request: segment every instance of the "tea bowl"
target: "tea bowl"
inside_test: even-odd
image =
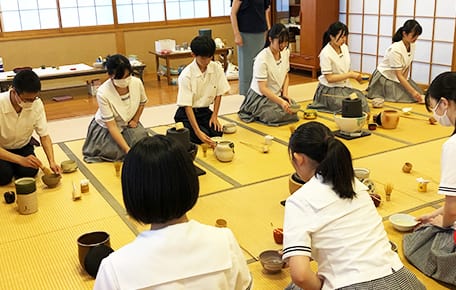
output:
[[[292,113],[298,113],[296,112],[300,111],[301,107],[299,104],[295,103],[291,104],[290,104],[289,108]]]
[[[61,167],[63,172],[66,173],[74,172],[78,167],[76,161],[72,160],[67,160],[62,162],[61,163]]]
[[[223,129],[223,133],[227,134],[231,134],[236,132],[237,130],[237,124],[233,122],[229,122],[229,123],[224,124],[222,128]]]
[[[418,223],[412,215],[407,214],[397,213],[398,214],[394,214],[389,217],[389,220],[394,228],[399,231],[403,232],[407,231],[411,231]]]
[[[263,252],[259,255],[259,259],[262,266],[265,272],[271,274],[280,272],[284,264],[284,263],[282,259],[282,255],[277,251],[273,250],[267,250]]]
[[[49,188],[53,188],[57,186],[61,179],[61,175],[59,174],[51,173],[53,174],[46,174],[42,176],[42,180],[44,184],[46,184]]]

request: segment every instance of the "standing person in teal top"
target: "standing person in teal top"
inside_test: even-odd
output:
[[[239,88],[239,94],[246,95],[251,83],[253,68],[253,59],[262,49],[265,41],[266,33],[271,28],[270,17],[270,0],[232,0],[231,19],[235,42],[238,47]]]

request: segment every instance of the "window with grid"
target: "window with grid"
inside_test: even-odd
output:
[[[114,0],[0,0],[0,13],[3,32],[64,28],[104,25],[136,23],[158,22],[168,20],[172,20],[215,17],[220,16],[229,16],[231,9],[231,0],[124,0],[115,0],[117,16],[116,24],[113,6]]]
[[[352,64],[352,69],[364,72],[372,73],[376,68],[379,62],[381,62],[386,50],[391,45],[393,33],[408,19],[415,18],[423,28],[423,32],[416,42],[415,58],[411,67],[411,78],[420,83],[428,83],[441,72],[451,70],[455,45],[456,11],[456,0],[340,0],[340,21],[346,23],[350,32],[348,42],[350,48]]]

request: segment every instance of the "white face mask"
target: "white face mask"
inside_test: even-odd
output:
[[[130,76],[126,77],[128,78],[120,79],[112,79],[113,82],[115,86],[122,88],[124,88],[128,87],[131,81],[132,77]]]
[[[33,102],[23,102],[21,98],[17,95],[16,94],[16,98],[17,104],[18,106],[25,110],[31,109],[32,108]]]
[[[433,113],[433,117],[443,126],[452,126],[452,125],[451,121],[447,115],[447,108],[445,111],[443,114],[444,115],[438,115],[436,111],[440,103],[441,98],[434,108],[433,110],[432,108]]]

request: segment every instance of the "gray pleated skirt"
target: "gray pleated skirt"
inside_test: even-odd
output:
[[[340,288],[336,290],[363,290],[367,289],[372,290],[425,290],[426,288],[416,277],[412,272],[405,267],[404,267],[399,270],[387,276],[377,279],[370,281],[363,282]],[[297,286],[293,283],[292,283],[286,287],[285,290],[303,290]]]
[[[342,103],[343,99],[348,98],[351,94],[355,93],[360,100],[361,98],[362,108],[365,113],[370,111],[367,100],[365,96],[360,90],[348,87],[329,87],[319,83],[316,91],[314,95],[313,102],[306,107],[309,109],[314,109],[318,111],[333,113],[337,113],[342,111]]]
[[[367,97],[370,99],[377,98],[381,98],[389,102],[408,103],[412,103],[417,102],[404,88],[400,83],[395,82],[388,79],[384,76],[377,70],[375,70],[369,83]],[[423,91],[413,80],[409,79],[408,81],[411,86],[421,94],[423,94]]]
[[[268,99],[267,97],[260,95],[251,89],[249,89],[245,98],[242,104],[238,113],[241,120],[248,123],[256,121],[260,122],[270,126],[279,126],[287,124],[296,122],[298,121],[298,117],[296,113],[292,114],[288,114],[287,112],[283,111],[282,107]]]
[[[100,126],[93,118],[89,126],[87,136],[82,149],[85,162],[89,163],[102,162],[106,161],[111,162],[118,160],[123,160],[125,153],[118,145],[112,137],[107,128]],[[141,139],[149,135],[147,131],[139,122],[137,128],[124,128],[121,133],[129,146],[132,146]]]

